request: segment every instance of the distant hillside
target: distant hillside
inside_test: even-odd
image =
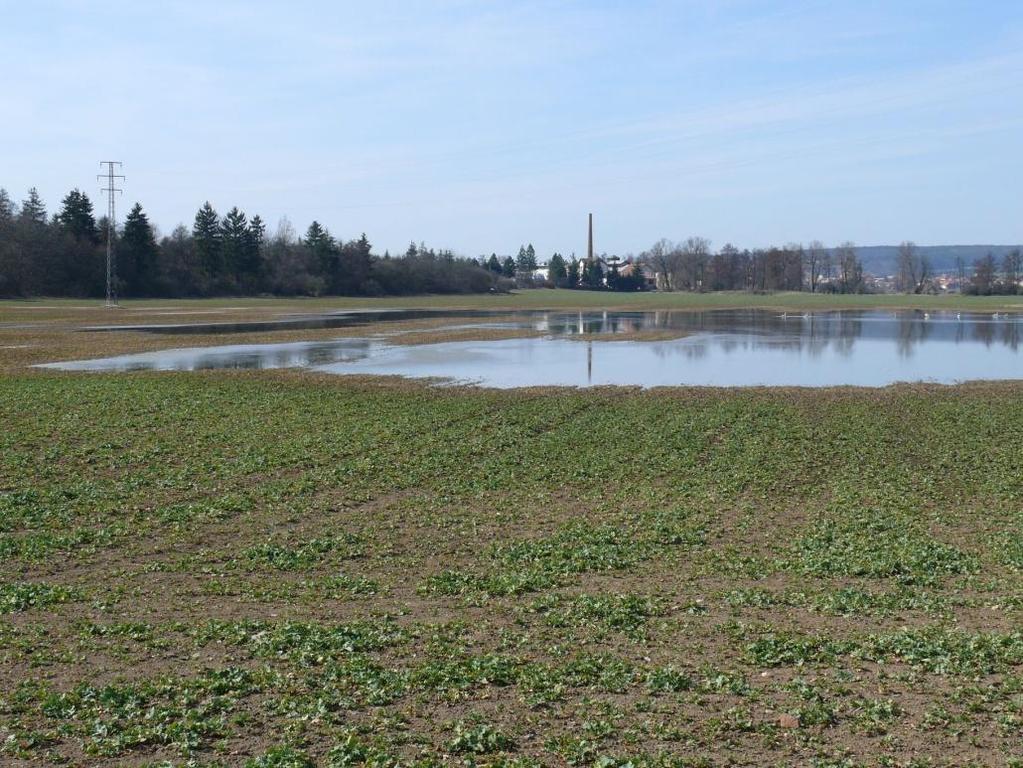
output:
[[[956,271],[956,257],[961,257],[970,272],[974,261],[991,252],[999,262],[1006,253],[1016,248],[1023,248],[1023,246],[1001,245],[941,245],[937,246],[918,246],[918,250],[929,258],[931,269],[935,273]],[[856,249],[865,271],[877,276],[892,275],[897,271],[897,246],[869,246]]]

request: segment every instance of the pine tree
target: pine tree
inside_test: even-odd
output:
[[[492,253],[489,259],[486,263],[486,268],[490,271],[496,274],[500,274],[502,271],[501,264],[496,255],[496,253]]]
[[[41,226],[46,226],[47,220],[45,206],[40,197],[36,188],[33,187],[29,189],[28,196],[22,203],[20,214],[20,219],[24,222]]]
[[[11,224],[14,218],[14,204],[5,188],[0,187],[0,227],[5,227]]]
[[[217,212],[207,200],[196,214],[193,226],[193,238],[200,267],[208,281],[219,278],[223,271],[220,222]]]
[[[159,250],[152,227],[140,204],[136,202],[126,217],[118,252],[118,261],[122,280],[125,284],[125,292],[132,296],[151,296],[159,293],[158,278],[158,266]]]
[[[502,272],[505,277],[514,278],[516,273],[516,261],[510,256],[506,256],[502,265]]]
[[[319,222],[314,220],[309,226],[303,241],[306,246],[315,251],[321,250],[324,246],[333,246],[334,242],[333,238],[328,231],[319,224]]]
[[[335,292],[343,294],[353,294],[361,292],[370,276],[372,261],[371,245],[364,232],[358,240],[348,242],[340,247],[336,284],[334,288]]]
[[[549,261],[548,270],[548,279],[556,286],[561,286],[565,283],[567,275],[566,267],[564,258],[558,253],[554,253]]]
[[[339,280],[338,269],[339,259],[334,239],[327,230],[314,220],[308,228],[303,243],[309,253],[313,263],[324,280],[328,292],[336,293]]]
[[[223,260],[225,275],[235,290],[246,279],[249,259],[250,234],[249,225],[246,215],[236,207],[232,207],[230,211],[224,216],[220,226]]]
[[[74,189],[63,199],[61,211],[57,214],[56,219],[62,228],[77,240],[87,241],[93,244],[98,243],[99,237],[90,199],[78,189]]]
[[[568,266],[566,279],[567,287],[572,288],[579,288],[581,278],[579,261],[573,259]]]
[[[608,271],[607,276],[606,284],[609,289],[613,291],[622,290],[621,280],[618,268],[616,264],[612,264]]]
[[[265,272],[264,256],[266,249],[266,225],[258,214],[250,220],[248,229],[246,233],[245,242],[241,264],[241,273],[243,277],[243,289],[248,292],[258,291],[263,283]]]
[[[16,296],[24,293],[24,266],[19,258],[20,254],[16,249],[13,236],[15,216],[13,202],[4,188],[0,187],[0,296]]]
[[[526,250],[524,246],[520,246],[517,256],[515,260],[516,267],[519,272],[524,272],[529,271],[528,259]]]
[[[265,223],[257,213],[251,220],[249,225],[250,241],[255,250],[260,253],[264,247],[266,242],[266,227]]]
[[[526,267],[528,271],[532,272],[536,270],[538,266],[536,256],[535,249],[531,243],[526,247],[525,255]]]
[[[364,231],[356,243],[357,250],[364,258],[369,259],[371,256],[371,245]]]
[[[599,262],[595,259],[591,260],[587,259],[583,264],[581,281],[584,286],[591,289],[600,289],[603,285],[603,271]]]

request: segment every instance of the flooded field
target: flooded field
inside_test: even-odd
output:
[[[134,326],[115,329],[177,334],[260,331],[271,325],[290,328],[367,327],[367,337],[305,342],[249,344],[172,349],[88,360],[54,362],[45,366],[64,370],[103,371],[302,368],[335,374],[395,375],[493,387],[627,385],[646,387],[681,385],[726,386],[880,386],[906,381],[951,382],[1023,378],[1020,344],[1023,325],[1019,315],[998,313],[854,311],[792,314],[758,310],[730,310],[699,312],[647,311],[485,313],[481,311],[452,312],[419,310],[326,315],[260,323]],[[451,318],[432,332],[506,329],[534,333],[526,338],[471,339],[444,343],[399,343],[388,337],[387,320]]]

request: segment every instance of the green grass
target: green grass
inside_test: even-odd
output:
[[[530,289],[495,295],[443,295],[381,298],[341,297],[317,298],[282,298],[244,297],[212,299],[126,300],[121,303],[124,310],[183,308],[187,310],[246,307],[271,311],[296,308],[300,311],[324,311],[332,309],[402,308],[541,309],[574,308],[604,308],[697,309],[751,307],[805,309],[876,308],[971,309],[979,311],[1023,307],[1023,296],[1001,296],[982,297],[953,295],[939,296],[892,294],[860,295],[811,294],[802,292],[786,292],[755,294],[739,292],[691,293],[652,292],[629,294],[559,289]],[[60,310],[101,306],[101,301],[44,298],[29,300],[0,300],[0,316],[26,307],[45,306]]]
[[[77,376],[34,373],[0,378],[0,754],[0,763],[32,765],[530,766],[907,765],[926,757],[935,765],[1005,765],[1023,756],[1018,733],[1023,716],[1023,576],[1016,544],[1021,526],[1023,419],[1019,385],[917,386],[876,390],[485,391],[266,373]]]

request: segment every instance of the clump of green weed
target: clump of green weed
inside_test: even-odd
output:
[[[315,768],[315,764],[304,751],[287,746],[279,746],[270,749],[260,757],[249,759],[245,764],[246,768]]]
[[[509,596],[545,590],[568,583],[570,577],[584,573],[626,570],[666,548],[702,540],[702,535],[681,524],[663,520],[660,525],[645,529],[642,534],[625,527],[574,523],[549,537],[493,547],[488,556],[489,566],[482,574],[448,570],[427,579],[424,589],[427,594],[460,595],[476,592],[491,596]]]
[[[106,685],[99,687],[83,684],[66,693],[48,694],[43,697],[40,708],[45,717],[62,722],[84,738],[86,753],[114,757],[138,746],[152,744],[173,746],[185,755],[195,751],[210,739],[226,735],[229,716],[241,699],[259,690],[261,683],[254,673],[239,668],[227,668],[222,670],[206,671],[194,679],[164,678],[158,680]]]
[[[814,530],[795,545],[792,557],[781,564],[787,568],[818,576],[854,576],[876,578],[892,578],[906,584],[933,584],[945,576],[974,573],[979,566],[977,558],[950,545],[933,540],[908,515],[875,509],[868,509],[820,522]]]
[[[430,662],[416,669],[412,676],[412,682],[417,688],[446,695],[457,694],[484,685],[505,686],[515,683],[518,679],[521,668],[521,663],[510,657],[497,654],[484,654],[484,655]]]
[[[0,614],[5,614],[74,601],[81,598],[78,591],[67,587],[37,583],[20,582],[0,584]]]
[[[312,539],[298,546],[292,547],[273,541],[266,542],[245,549],[242,554],[253,564],[284,571],[306,570],[320,563],[329,555],[345,558],[357,557],[363,555],[362,541],[351,533]]]
[[[514,747],[514,740],[494,727],[487,724],[469,725],[459,722],[455,727],[455,735],[449,743],[450,750],[456,754],[488,754],[501,751],[507,751]]]
[[[685,672],[671,665],[651,669],[646,676],[646,683],[649,690],[653,693],[673,693],[691,690],[694,686],[694,682],[691,676]]]
[[[885,699],[869,700],[861,699],[854,702],[855,714],[853,722],[856,729],[869,736],[879,736],[887,733],[891,724],[902,714],[901,709],[893,699]]]
[[[596,626],[621,632],[634,637],[639,635],[648,618],[664,614],[664,608],[661,602],[652,598],[635,595],[584,595],[568,597],[551,595],[534,602],[529,609],[543,615],[550,626],[559,628],[573,626]]]
[[[761,667],[770,667],[827,663],[833,661],[837,656],[847,654],[855,648],[854,643],[837,641],[818,636],[804,636],[786,632],[771,632],[757,638],[745,646],[745,655],[748,661]]]
[[[939,627],[920,629],[903,629],[896,632],[871,636],[863,643],[859,653],[866,658],[881,660],[893,658],[932,673],[969,675],[990,674],[1023,664],[1023,633],[973,633]]]
[[[366,743],[358,737],[356,733],[349,731],[339,743],[328,752],[326,764],[327,768],[352,768],[356,766],[365,766],[369,768],[393,768],[401,763],[381,748]]]
[[[284,657],[292,661],[307,664],[317,664],[336,657],[361,652],[378,650],[399,643],[406,634],[390,619],[359,621],[343,624],[289,621],[276,623],[257,621],[210,621],[196,629],[194,633],[200,646],[214,641],[245,647],[255,656],[268,657]]]

